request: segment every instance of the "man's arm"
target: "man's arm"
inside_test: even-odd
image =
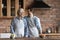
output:
[[[35,24],[38,29],[40,34],[42,34],[42,29],[41,25],[40,20],[37,16],[35,19]]]
[[[14,18],[11,22],[10,31],[10,33],[14,34]]]
[[[24,20],[25,29],[24,30],[24,37],[28,37],[28,29],[27,22],[28,21]]]

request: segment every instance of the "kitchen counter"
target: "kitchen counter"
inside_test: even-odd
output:
[[[18,38],[14,39],[2,38],[4,39],[0,38],[0,40],[52,40],[52,39],[47,39],[35,38]],[[53,40],[57,40],[58,39],[54,39]]]
[[[0,38],[10,38],[11,33],[0,33]]]
[[[60,33],[51,33],[49,34],[40,34],[41,37],[42,35],[45,40],[45,38],[54,39],[60,39]]]
[[[60,39],[60,33],[52,33],[48,34],[40,34],[40,37],[42,38],[14,38],[17,39],[25,39],[23,40],[28,39],[30,39],[28,40],[33,39]],[[0,33],[0,39],[4,39],[2,40],[7,39],[11,40],[9,39],[11,35],[10,33],[9,33]]]

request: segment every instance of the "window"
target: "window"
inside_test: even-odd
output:
[[[23,0],[0,0],[0,16],[5,16],[3,17],[8,16],[8,17],[12,16],[16,16],[17,15],[17,11],[21,5],[21,8],[23,8]]]
[[[2,0],[2,12],[3,16],[7,16],[7,0]]]

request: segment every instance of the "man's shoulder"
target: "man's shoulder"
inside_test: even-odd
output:
[[[37,21],[41,21],[39,20],[41,19],[36,16],[34,16],[34,20]]]
[[[16,17],[15,17],[11,20],[16,20],[18,18]]]
[[[23,17],[26,19],[27,17],[28,16]]]
[[[26,22],[26,18],[24,16],[23,21]]]
[[[40,19],[36,16],[34,16],[34,19]]]

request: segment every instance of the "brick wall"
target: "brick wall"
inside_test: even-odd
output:
[[[53,32],[56,30],[56,27],[58,32],[59,32],[60,27],[59,29],[60,25],[60,15],[59,17],[60,13],[60,0],[43,0],[43,2],[44,2],[52,8],[35,8],[33,9],[34,15],[38,16],[40,18],[42,27],[44,32],[45,31],[46,31],[47,28],[51,27]],[[29,5],[32,5],[28,3],[28,1],[25,3],[28,4],[26,7]],[[29,1],[32,3],[34,1]]]
[[[43,31],[46,31],[47,28],[51,27],[52,29],[58,27],[59,27],[57,21],[59,21],[55,19],[59,18],[58,19],[60,19],[60,18],[57,17],[57,15],[59,15],[58,11],[57,13],[55,12],[59,10],[55,9],[56,8],[51,9],[47,8],[49,9],[44,8],[46,9],[43,8],[41,9],[34,9],[34,15],[39,17],[41,21],[41,26],[42,24]],[[53,32],[55,31],[54,29]]]
[[[50,8],[41,8],[37,9],[35,8],[33,9],[34,15],[38,16],[40,18],[42,27],[44,32],[45,32],[47,28],[51,27],[54,33],[56,26],[59,30],[60,28],[59,29],[60,25],[60,0],[43,0],[44,2],[50,6],[52,7]],[[2,18],[2,20],[0,17],[0,29],[1,31],[0,32],[9,32],[10,30],[10,25],[11,19],[5,18],[6,19]],[[30,5],[32,1],[33,2],[32,0],[31,0],[26,0],[26,7]],[[30,2],[30,3],[29,4],[29,2]]]
[[[53,8],[60,8],[60,0],[43,0],[44,2]]]
[[[0,18],[0,33],[6,33],[10,32],[10,27],[11,19],[5,18]]]
[[[38,8],[40,9],[36,8],[38,9],[35,8],[33,9],[34,15],[38,16],[40,18],[42,27],[44,32],[45,31],[46,31],[47,28],[51,27],[53,32],[56,30],[57,30],[57,32],[60,32],[59,30],[60,28],[60,15],[59,17],[60,13],[60,0],[43,0],[46,4],[50,6],[52,8]],[[56,29],[56,28],[57,28],[58,29]]]
[[[32,4],[34,0],[25,0],[25,6],[26,8]]]

